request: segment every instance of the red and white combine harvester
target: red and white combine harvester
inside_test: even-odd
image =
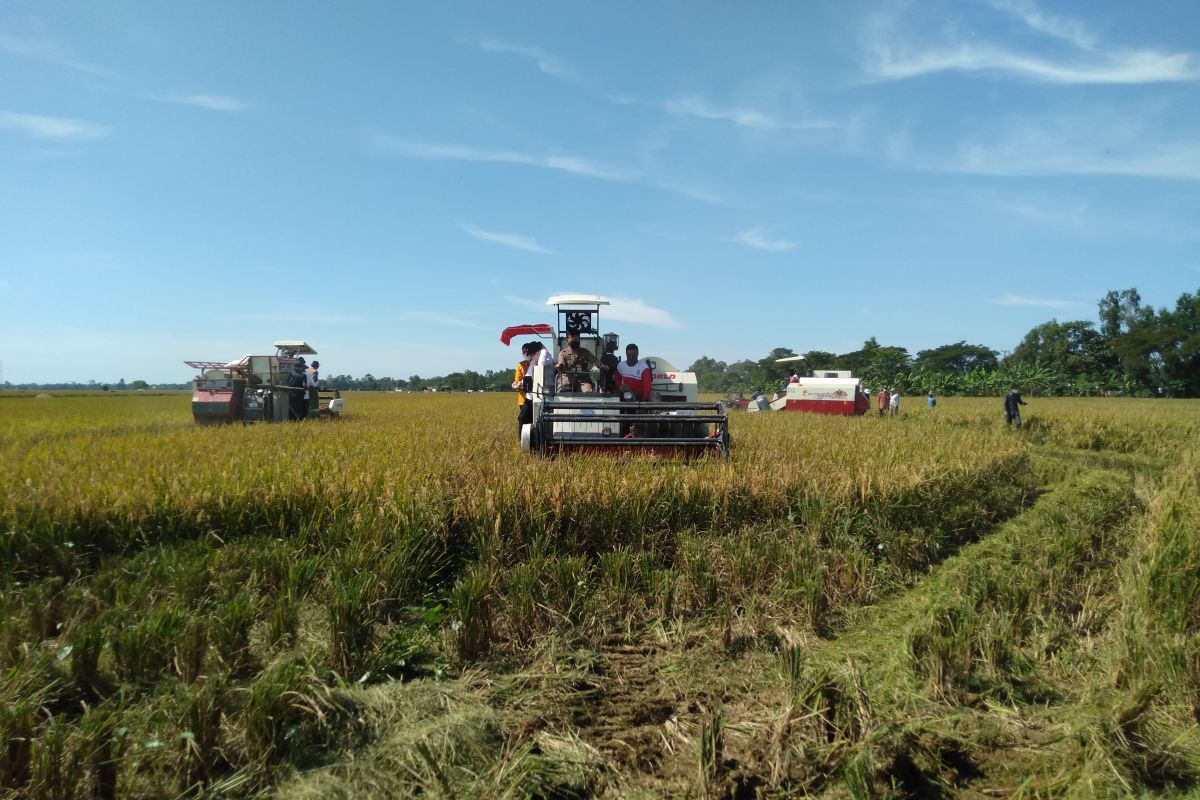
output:
[[[184,361],[199,372],[193,380],[192,412],[196,425],[207,425],[237,422],[283,422],[300,415],[304,418],[336,418],[345,407],[338,391],[327,394],[312,391],[308,400],[303,402],[305,389],[298,381],[296,367],[301,356],[316,355],[316,351],[303,341],[284,340],[275,342],[276,353],[272,355],[247,355],[238,360],[229,362],[203,361]]]
[[[696,374],[679,370],[661,357],[642,357],[651,372],[651,399],[641,401],[633,391],[617,389],[611,379],[620,355],[616,333],[600,334],[599,312],[609,301],[601,296],[564,294],[550,297],[546,303],[557,308],[557,328],[546,324],[511,326],[500,337],[507,346],[514,336],[534,334],[543,340],[556,362],[568,334],[578,334],[581,348],[586,349],[597,366],[578,373],[556,374],[556,368],[535,363],[524,380],[527,400],[532,403],[532,422],[521,427],[521,446],[524,451],[544,456],[573,452],[598,453],[623,453],[638,452],[684,458],[696,455],[728,457],[730,444],[728,418],[723,404],[698,402]],[[593,391],[582,391],[589,383]]]
[[[861,379],[853,377],[851,371],[815,371],[812,376],[800,377],[794,382],[787,382],[771,401],[760,395],[748,404],[747,410],[751,412],[776,410],[797,411],[842,415],[864,415],[869,409],[869,398],[862,388]],[[777,364],[804,361],[803,355],[777,359]]]

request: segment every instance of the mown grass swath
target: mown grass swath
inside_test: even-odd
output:
[[[1198,405],[1185,402],[1034,400],[1023,431],[1005,430],[998,399],[953,399],[891,419],[769,414],[734,417],[734,458],[684,464],[642,458],[529,460],[511,439],[511,397],[363,395],[340,423],[194,429],[184,396],[0,398],[0,516],[0,742],[0,796],[252,796],[274,788],[283,796],[492,796],[835,793],[876,794],[997,790],[1051,794],[1082,785],[1189,789],[1200,775],[1195,725],[1200,657],[1192,643],[1200,591],[1196,558]],[[1053,706],[1087,735],[1044,745],[1050,756],[1018,755],[1008,769],[980,754],[1006,751],[1009,732],[993,709],[1014,708],[1032,730],[1052,729],[1039,708]]]

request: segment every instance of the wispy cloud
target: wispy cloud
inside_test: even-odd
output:
[[[1078,306],[1078,302],[1072,301],[1029,297],[1015,294],[1006,294],[999,298],[990,299],[986,302],[997,305],[1047,308],[1065,310]]]
[[[231,113],[243,111],[249,108],[248,104],[235,98],[226,95],[205,93],[194,93],[190,94],[171,94],[159,96],[154,98],[163,102],[189,106],[218,112]]]
[[[14,56],[42,61],[100,77],[112,77],[110,72],[77,58],[65,48],[50,41],[16,36],[0,32],[0,51]]]
[[[1031,29],[1072,45],[1070,52],[1052,56],[1023,52],[954,32],[945,33],[943,41],[931,43],[929,36],[918,36],[902,30],[896,18],[882,13],[871,16],[862,31],[863,68],[869,77],[883,81],[902,80],[940,72],[988,73],[1005,74],[1039,82],[1063,84],[1135,84],[1197,80],[1200,76],[1200,62],[1193,54],[1146,49],[1100,48],[1082,25],[1064,17],[1053,17],[1043,14],[1030,2],[999,3],[1004,10],[1016,15]]]
[[[921,171],[999,176],[1096,175],[1192,181],[1200,180],[1200,140],[1193,136],[1166,141],[1155,131],[1152,111],[1142,115],[1080,115],[1055,118],[1043,117],[1035,122],[1017,121],[989,133],[987,138],[964,138],[946,152],[919,152],[905,131],[893,135],[884,150],[894,167]]]
[[[486,329],[484,325],[461,317],[446,313],[427,310],[412,310],[408,311],[401,311],[397,315],[400,319],[461,328],[477,329],[481,330]]]
[[[740,127],[763,131],[782,130],[821,130],[837,127],[833,122],[825,120],[816,120],[797,122],[780,119],[777,115],[754,109],[733,107],[723,108],[714,105],[704,98],[696,96],[686,96],[667,101],[664,105],[664,110],[673,116],[689,117],[703,120],[725,122]]]
[[[634,170],[610,165],[573,155],[528,153],[520,151],[477,148],[453,144],[428,143],[403,139],[378,131],[371,131],[368,136],[368,146],[377,155],[419,159],[463,161],[481,163],[494,163],[526,166],[569,174],[574,176],[610,182],[652,187],[708,204],[719,205],[723,202],[719,196],[705,190],[651,177]]]
[[[474,36],[463,36],[463,40],[472,43],[485,53],[513,55],[532,61],[540,72],[550,76],[566,79],[575,79],[574,72],[563,59],[540,48],[498,40],[490,37]]]
[[[554,251],[540,245],[535,237],[512,233],[504,233],[485,230],[474,225],[458,221],[458,227],[473,238],[502,245],[521,250],[546,255],[558,255]]]
[[[1001,212],[1030,225],[1063,233],[1076,234],[1091,233],[1093,226],[1090,219],[1088,203],[1079,201],[1070,201],[1051,203],[1026,200],[1008,200],[997,202],[996,208]]]
[[[601,164],[576,156],[552,154],[533,154],[510,150],[492,150],[449,144],[431,144],[400,139],[384,133],[376,132],[370,136],[370,145],[378,154],[420,159],[465,161],[485,163],[500,163],[529,166],[612,182],[631,182],[635,176],[630,171]]]
[[[676,330],[684,328],[668,311],[651,306],[640,298],[609,297],[610,305],[602,310],[602,315],[612,320],[640,324],[658,328]]]
[[[1082,21],[1068,17],[1054,15],[1041,10],[1032,0],[991,0],[990,6],[1015,17],[1032,30],[1066,42],[1078,48],[1088,50],[1092,49],[1098,44],[1099,38]]]
[[[734,241],[738,242],[749,248],[775,253],[792,251],[798,246],[795,242],[785,239],[775,239],[769,238],[767,230],[762,225],[743,231],[734,237]]]
[[[111,128],[82,120],[64,117],[55,117],[9,112],[0,112],[0,128],[16,130],[32,138],[58,140],[83,140],[103,138],[112,132]]]

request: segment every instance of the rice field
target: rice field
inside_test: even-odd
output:
[[[645,458],[533,460],[517,451],[511,395],[352,394],[342,421],[194,429],[187,395],[0,395],[0,797],[841,797],[1121,796],[1194,793],[1200,786],[1200,485],[1200,401],[1030,399],[1023,430],[1006,430],[999,399],[942,398],[936,409],[907,408],[899,418],[836,418],[797,414],[734,415],[732,459],[678,463]]]

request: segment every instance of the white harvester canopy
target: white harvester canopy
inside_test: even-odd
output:
[[[288,357],[293,357],[301,355],[316,355],[317,351],[310,346],[307,342],[300,340],[280,340],[273,343],[280,355]]]

